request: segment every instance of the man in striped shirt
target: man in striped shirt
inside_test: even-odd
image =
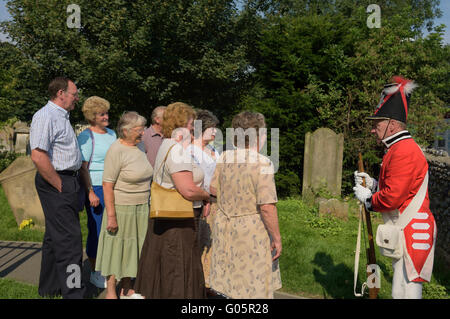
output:
[[[62,294],[63,298],[83,298],[84,288],[81,283],[82,249],[82,238],[79,217],[79,197],[80,185],[78,172],[81,167],[81,155],[75,134],[69,119],[69,112],[73,110],[79,99],[76,84],[68,78],[58,77],[50,82],[49,87],[50,101],[42,108],[34,114],[31,125],[30,138],[31,158],[37,169],[35,183],[45,217],[45,232],[42,249],[41,270],[39,284],[39,295],[44,296],[56,296]]]

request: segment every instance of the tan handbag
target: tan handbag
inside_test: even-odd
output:
[[[163,187],[154,181],[153,181],[151,185],[150,214],[150,218],[167,219],[173,219],[194,218],[193,204],[191,201],[187,200],[175,189],[170,189]],[[170,150],[176,145],[173,145],[168,151],[158,171],[158,172],[166,161]],[[162,182],[162,176],[161,178],[161,184]]]

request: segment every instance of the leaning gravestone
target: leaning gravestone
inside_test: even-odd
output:
[[[34,181],[36,173],[36,169],[29,156],[20,156],[6,168],[0,175],[0,182],[3,188],[9,204],[13,212],[18,226],[25,219],[31,218],[37,227],[41,229],[45,227],[45,220],[40,201],[36,190]]]
[[[320,128],[312,133],[308,132],[305,137],[304,159],[303,180],[303,185],[302,196],[305,201],[312,202],[319,193],[326,193],[334,197],[341,197],[343,151],[344,141],[343,134],[337,134],[328,128]]]

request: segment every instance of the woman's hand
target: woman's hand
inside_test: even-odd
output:
[[[106,229],[110,234],[114,234],[116,233],[118,229],[117,218],[116,219],[114,192],[114,183],[104,182],[103,181],[104,199],[107,217],[107,225]]]
[[[261,204],[260,207],[261,215],[264,223],[268,231],[271,238],[271,251],[276,253],[272,257],[273,262],[281,256],[282,248],[281,237],[279,229],[277,211],[275,204]]]
[[[100,201],[96,194],[95,194],[93,190],[90,190],[89,193],[88,198],[89,196],[90,206],[93,207],[97,207],[99,205]]]
[[[281,240],[272,240],[271,243],[271,248],[272,254],[275,249],[275,255],[273,255],[272,261],[274,261],[280,257],[281,256],[282,246]]]
[[[204,201],[203,210],[203,216],[206,217],[210,214],[211,203],[210,202],[206,202],[206,204]]]
[[[113,215],[108,215],[107,218],[107,225],[106,229],[110,234],[114,234],[117,232],[118,228],[117,220],[115,214]]]

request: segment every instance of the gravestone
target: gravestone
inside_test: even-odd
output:
[[[3,152],[9,152],[14,150],[14,145],[13,141],[14,135],[14,129],[10,126],[5,126],[0,129],[0,151]]]
[[[348,221],[349,207],[348,203],[346,202],[341,201],[335,198],[327,199],[320,198],[319,200],[318,198],[319,212],[319,217],[324,217],[333,216],[339,218],[343,220]]]
[[[328,128],[320,128],[312,133],[308,132],[305,137],[304,160],[302,198],[309,202],[314,202],[315,197],[321,194],[325,194],[331,197],[341,197],[343,151],[344,143],[343,134],[337,134]]]
[[[15,130],[15,145],[14,149],[15,153],[19,153],[26,154],[29,141],[29,133],[30,129],[27,127],[20,127],[16,129]]]
[[[45,226],[45,219],[39,198],[36,190],[34,181],[36,173],[36,169],[34,164],[29,156],[20,156],[7,167],[0,175],[0,182],[7,198],[9,204],[14,215],[18,226],[25,219],[32,218],[36,227],[43,229]]]

